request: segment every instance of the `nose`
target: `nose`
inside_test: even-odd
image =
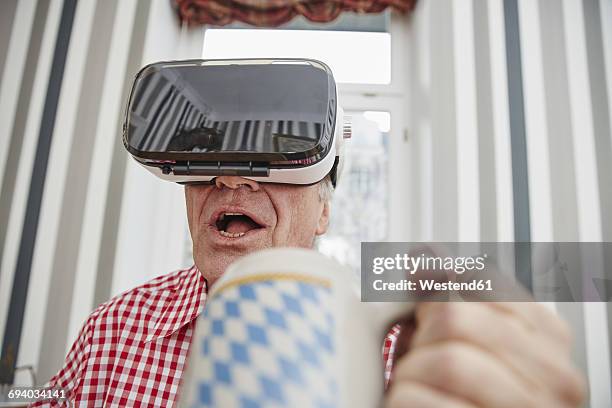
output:
[[[221,189],[225,187],[232,189],[236,189],[243,185],[250,187],[252,191],[259,191],[259,185],[256,181],[237,176],[221,176],[216,178],[215,179],[215,184],[217,188]]]

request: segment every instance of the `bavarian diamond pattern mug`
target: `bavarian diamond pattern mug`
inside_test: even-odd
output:
[[[357,284],[352,273],[336,262],[312,250],[285,248],[277,248],[254,253],[232,264],[221,278],[210,289],[205,310],[197,320],[181,396],[181,405],[188,407],[373,407],[381,403],[383,389],[383,366],[381,348],[386,330],[394,320],[411,311],[412,305],[405,303],[361,303]]]

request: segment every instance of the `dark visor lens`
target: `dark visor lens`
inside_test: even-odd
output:
[[[242,152],[272,154],[288,154],[321,151],[320,145],[325,124],[330,122],[328,117],[330,93],[329,73],[308,63],[215,65],[185,64],[173,66],[172,63],[144,70],[136,81],[128,111],[125,139],[129,149],[137,155],[168,153],[231,153]]]

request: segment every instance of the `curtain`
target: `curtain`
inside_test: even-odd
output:
[[[413,9],[417,0],[173,0],[181,21],[191,26],[207,24],[217,26],[223,26],[237,21],[260,27],[275,27],[288,22],[296,16],[301,15],[311,21],[322,23],[332,21],[345,11],[364,13],[380,13],[388,7],[402,13],[408,13]]]

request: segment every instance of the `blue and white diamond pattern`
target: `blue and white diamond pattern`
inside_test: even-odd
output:
[[[330,288],[291,279],[257,281],[241,285],[227,287],[210,299],[203,315],[198,319],[194,347],[198,348],[199,361],[191,360],[195,366],[193,382],[198,406],[231,407],[333,407],[338,405],[335,372],[333,333]]]

